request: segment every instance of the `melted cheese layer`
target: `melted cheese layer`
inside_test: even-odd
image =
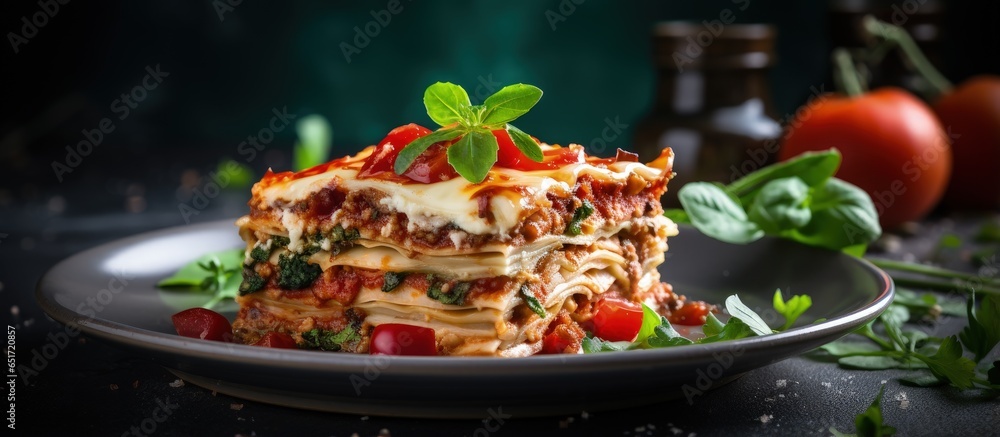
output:
[[[461,177],[431,184],[409,183],[373,178],[357,179],[359,170],[350,164],[329,168],[322,172],[302,177],[273,177],[265,183],[254,185],[253,196],[270,206],[296,203],[307,199],[314,193],[332,184],[354,191],[373,189],[387,194],[381,201],[382,205],[394,211],[406,214],[412,226],[427,229],[437,229],[452,222],[465,232],[480,235],[507,235],[521,220],[523,211],[534,208],[545,200],[546,193],[555,193],[561,196],[569,195],[579,177],[588,175],[600,181],[624,182],[633,174],[649,182],[666,177],[672,162],[672,153],[657,167],[635,162],[619,162],[598,166],[588,163],[570,164],[554,170],[523,171],[494,167],[485,181],[479,184],[473,184]],[[474,197],[478,191],[493,187],[509,187],[517,189],[500,190],[489,201],[494,221],[481,217],[478,203]],[[371,147],[347,161],[353,164],[368,156]],[[543,149],[552,147],[543,144]]]

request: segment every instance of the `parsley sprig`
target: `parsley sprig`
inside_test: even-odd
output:
[[[976,311],[976,292],[968,295],[966,311],[969,323],[960,334],[946,337],[933,337],[917,329],[912,329],[904,324],[915,317],[911,307],[918,311],[926,309],[919,303],[924,299],[898,298],[876,321],[862,327],[853,333],[870,341],[861,342],[844,339],[820,347],[823,352],[836,358],[840,366],[851,369],[872,370],[895,369],[930,370],[901,379],[904,383],[917,386],[929,386],[950,384],[961,389],[982,388],[1000,389],[1000,372],[996,361],[983,378],[977,370],[977,363],[982,363],[989,353],[1000,341],[1000,297],[987,294]],[[939,304],[923,301],[931,304],[930,308],[938,307],[937,312],[941,311]],[[965,349],[972,353],[974,360],[965,356]]]
[[[881,408],[881,403],[884,393],[885,386],[882,385],[876,397],[870,406],[863,412],[857,415],[855,419],[855,426],[857,434],[845,434],[832,427],[828,429],[834,437],[851,437],[855,436],[864,437],[876,437],[891,436],[895,434],[896,430],[894,427],[884,424]]]
[[[505,129],[516,147],[529,158],[539,163],[543,158],[541,148],[529,135],[509,123],[529,111],[541,98],[542,92],[539,88],[524,84],[517,84],[504,87],[489,97],[480,105],[472,105],[467,93],[461,86],[445,82],[437,82],[426,89],[423,100],[429,117],[443,128],[415,140],[401,150],[394,164],[394,171],[398,174],[404,173],[425,150],[437,142],[459,139],[447,149],[448,162],[463,178],[475,183],[482,182],[497,159],[498,143],[491,130]]]

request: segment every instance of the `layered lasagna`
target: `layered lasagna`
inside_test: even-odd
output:
[[[579,145],[564,147],[541,144],[545,157],[571,155],[579,158],[531,171],[494,166],[480,184],[458,177],[423,184],[391,173],[367,174],[361,169],[377,150],[373,145],[356,154],[301,172],[268,173],[253,187],[249,213],[237,222],[246,245],[239,313],[233,327],[237,340],[251,345],[272,331],[290,335],[300,347],[368,353],[373,330],[384,324],[402,324],[432,329],[437,354],[518,357],[544,352],[577,353],[598,301],[609,298],[646,303],[666,315],[680,304],[669,285],[662,282],[657,267],[663,262],[668,238],[677,233],[676,225],[663,216],[660,199],[671,176],[672,152],[667,148],[657,160],[643,165],[633,154],[621,152],[614,158],[587,157]]]

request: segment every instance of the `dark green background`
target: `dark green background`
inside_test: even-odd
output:
[[[790,113],[810,95],[810,86],[833,88],[828,82],[829,29],[826,1],[750,0],[745,11],[738,8],[745,3],[726,0],[700,1],[561,1],[401,1],[402,9],[348,64],[339,45],[353,42],[356,26],[363,28],[389,2],[242,2],[220,18],[212,2],[70,2],[16,54],[4,46],[5,97],[0,160],[12,169],[0,177],[34,178],[43,183],[55,182],[49,162],[65,157],[65,146],[81,140],[81,129],[95,128],[102,117],[113,116],[108,104],[141,80],[145,66],[158,64],[171,75],[106,140],[78,173],[123,174],[131,179],[171,166],[164,178],[173,182],[184,165],[207,169],[226,156],[237,157],[236,145],[268,124],[272,107],[283,108],[300,116],[315,112],[328,118],[334,129],[334,155],[343,155],[378,141],[390,128],[410,122],[432,125],[420,103],[424,87],[436,81],[450,81],[465,86],[473,96],[482,82],[537,84],[546,93],[537,107],[517,124],[547,142],[589,144],[604,128],[607,117],[631,126],[651,107],[655,73],[649,53],[649,31],[660,20],[711,20],[730,8],[738,22],[771,22],[778,28],[778,62],[770,77],[777,116]],[[948,3],[945,70],[954,78],[964,78],[977,71],[997,71],[997,58],[982,51],[998,41],[989,21],[999,7],[966,0]],[[268,166],[287,170],[294,135],[286,128],[268,148],[273,152],[251,163],[259,172]],[[40,10],[36,2],[8,3],[1,24],[8,31],[19,31],[21,18]],[[631,128],[608,146],[629,147]],[[566,16],[552,30],[546,11]]]

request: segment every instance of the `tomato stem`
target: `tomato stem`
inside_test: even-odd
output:
[[[883,40],[900,49],[906,59],[916,72],[931,86],[932,98],[936,98],[950,91],[953,87],[952,83],[940,73],[926,57],[906,30],[898,26],[881,21],[870,15],[863,17],[863,27],[871,36]]]
[[[865,92],[865,87],[854,63],[853,57],[847,49],[843,48],[836,48],[833,52],[832,57],[834,65],[834,77],[838,87],[845,94],[849,96],[859,96]]]

